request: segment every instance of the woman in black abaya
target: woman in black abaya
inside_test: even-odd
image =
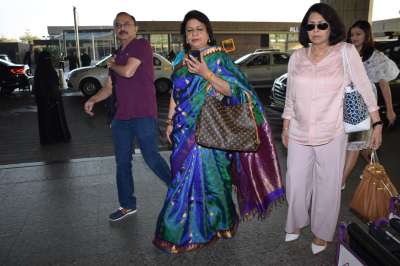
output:
[[[65,116],[61,94],[59,88],[59,80],[55,69],[52,64],[50,53],[46,51],[42,51],[39,55],[38,61],[35,73],[33,89],[36,100],[38,112],[39,132],[41,145],[52,144],[60,142],[69,142],[71,137],[70,134]]]

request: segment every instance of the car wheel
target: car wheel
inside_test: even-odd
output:
[[[163,94],[167,93],[170,90],[171,86],[171,82],[167,79],[160,79],[155,82],[155,86],[158,93]]]
[[[94,79],[84,79],[80,84],[80,89],[84,95],[88,97],[92,96],[97,93],[100,89],[101,86],[100,85],[98,81]]]

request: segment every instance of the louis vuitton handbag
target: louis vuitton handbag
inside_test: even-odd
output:
[[[374,150],[371,155],[371,162],[363,169],[363,177],[357,188],[350,204],[350,208],[366,220],[370,221],[389,216],[389,208],[391,197],[396,197],[398,193],[388,176],[383,166],[378,161],[377,156]]]
[[[236,105],[226,105],[215,97],[207,95],[196,125],[196,132],[195,136],[197,144],[207,147],[224,150],[253,152],[257,150],[260,143],[258,133],[257,127],[252,107],[252,101],[250,95],[245,91],[247,101]]]

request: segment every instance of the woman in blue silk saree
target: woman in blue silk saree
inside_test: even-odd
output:
[[[196,49],[201,51],[201,60],[195,59],[183,51],[176,57],[172,76],[173,84],[167,130],[167,136],[173,144],[171,159],[172,182],[168,190],[164,204],[158,219],[154,243],[157,247],[171,253],[178,253],[200,248],[220,238],[232,238],[237,228],[239,220],[252,216],[264,217],[270,210],[273,203],[283,198],[284,194],[278,161],[269,126],[265,117],[262,105],[246,80],[244,75],[221,48],[214,46],[215,42],[209,20],[204,14],[198,11],[190,11],[186,15],[181,27],[186,52]],[[253,109],[261,145],[256,152],[233,152],[203,147],[197,144],[195,140],[196,123],[207,94],[216,97],[229,106],[246,101],[245,91],[251,95],[253,102]],[[238,212],[232,197],[232,186],[237,194]]]

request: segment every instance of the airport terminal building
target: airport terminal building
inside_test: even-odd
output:
[[[288,51],[299,47],[298,40],[298,22],[212,22],[214,33],[219,46],[223,41],[233,39],[236,50],[230,54],[235,58],[259,48],[271,48],[278,49],[282,51]],[[138,36],[149,40],[155,52],[159,53],[165,56],[172,50],[176,53],[181,50],[182,41],[180,34],[180,22],[176,21],[138,21],[139,30]],[[109,54],[116,45],[116,41],[112,25],[108,26],[80,26],[79,31],[80,49],[81,53],[85,52],[91,56],[92,60],[96,61]],[[58,41],[58,50],[65,55],[70,53],[75,50],[75,34],[74,27],[70,26],[48,26],[48,31],[50,39]]]

